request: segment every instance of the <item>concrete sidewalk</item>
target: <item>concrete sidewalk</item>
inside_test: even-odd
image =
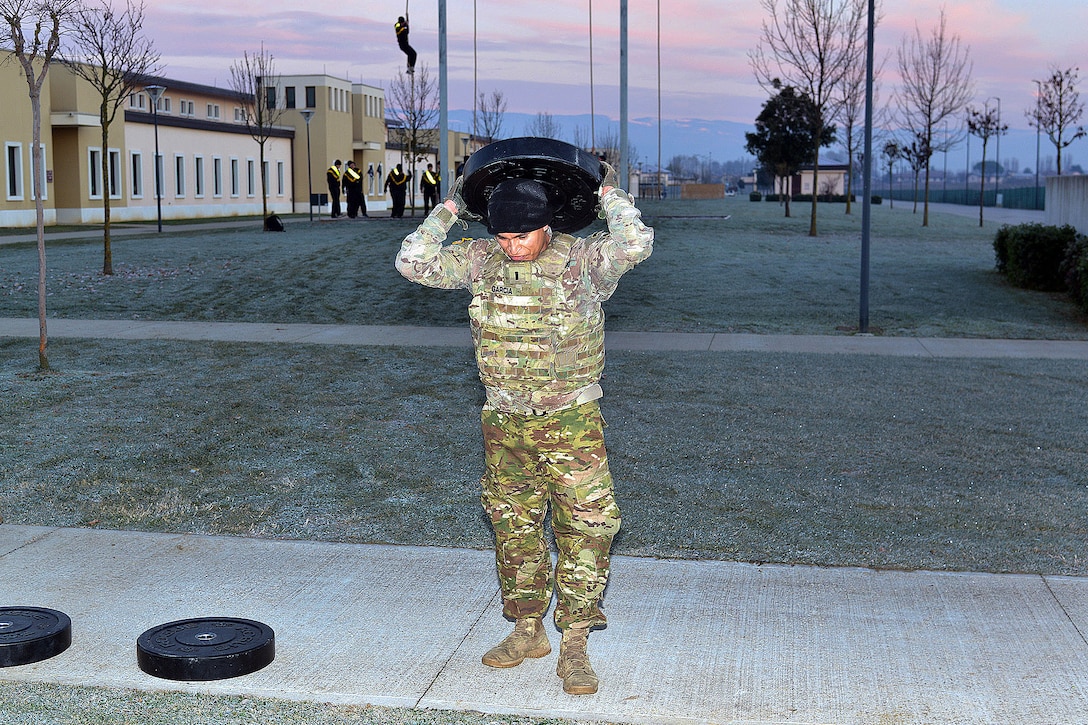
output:
[[[49,660],[0,670],[4,680],[257,696],[323,702],[460,710],[641,723],[1084,723],[1088,702],[1088,578],[884,571],[615,557],[606,602],[610,627],[591,636],[591,653],[602,684],[596,696],[566,696],[554,671],[556,654],[504,671],[482,666],[480,655],[506,634],[490,551],[266,540],[4,525],[0,527],[0,581],[4,581],[4,606],[49,606],[72,617],[73,647]],[[190,617],[235,617],[262,621],[276,632],[276,660],[260,671],[232,679],[186,684],[144,674],[136,664],[136,638],[152,626]],[[559,634],[548,626],[554,648]]]
[[[941,358],[989,358],[1088,359],[1088,340],[1080,341],[894,337],[855,335],[766,335],[743,333],[680,333],[611,331],[605,334],[608,349],[649,351],[780,352],[880,355]],[[159,321],[50,319],[46,322],[49,338],[85,338],[207,340],[230,342],[262,342],[288,344],[373,345],[386,346],[471,346],[469,327],[433,327]],[[26,318],[0,318],[0,337],[39,337],[38,320]]]

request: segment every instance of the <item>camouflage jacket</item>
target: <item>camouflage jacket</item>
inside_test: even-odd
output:
[[[641,214],[628,194],[614,188],[602,198],[602,211],[609,229],[584,239],[558,233],[537,260],[530,263],[511,263],[493,237],[443,244],[457,217],[441,204],[403,241],[395,266],[408,280],[439,289],[469,289],[473,296],[469,311],[478,364],[490,407],[510,412],[531,413],[550,412],[598,398],[600,394],[599,382],[603,360],[603,314],[600,304],[614,293],[621,276],[652,253],[653,230],[642,223]],[[535,285],[522,297],[502,281],[511,278],[507,268],[528,265]],[[504,337],[509,349],[499,362],[510,361],[504,368],[496,364],[496,337]],[[519,299],[526,301],[522,308],[516,306]],[[546,360],[546,373],[538,361]]]

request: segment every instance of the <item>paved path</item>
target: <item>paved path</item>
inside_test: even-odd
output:
[[[605,334],[608,349],[652,351],[765,352],[834,353],[944,358],[999,357],[1066,359],[1088,359],[1088,341],[1023,340],[897,337],[842,335],[765,335],[741,333],[658,333],[613,331]],[[46,321],[49,338],[161,339],[320,344],[410,346],[470,346],[471,341],[467,326],[452,328],[307,324],[186,322],[181,321],[81,320],[54,319]],[[39,337],[38,320],[26,318],[0,318],[0,337]]]
[[[554,673],[555,655],[508,670],[486,669],[478,657],[506,633],[489,551],[306,542],[3,525],[0,529],[0,604],[57,608],[74,619],[72,648],[42,663],[0,669],[0,679],[261,696],[327,702],[462,710],[639,723],[1088,723],[1088,578],[866,570],[616,557],[607,597],[608,629],[591,637],[591,652],[603,685],[597,696],[567,697]],[[1088,342],[615,332],[608,335],[609,347],[645,350],[767,351],[960,357],[999,356],[1088,359]],[[276,631],[277,656],[270,666],[243,677],[199,683],[174,682],[145,675],[135,663],[135,639],[151,626],[191,617],[235,617],[260,620]],[[375,345],[469,345],[466,329],[84,320],[50,320],[51,336]],[[37,337],[37,320],[0,318],[0,336]]]

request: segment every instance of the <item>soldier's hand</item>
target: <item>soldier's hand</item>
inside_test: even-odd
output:
[[[604,171],[604,176],[599,191],[599,195],[602,196],[615,187],[619,186],[616,171],[608,162],[600,161],[601,166]]]
[[[443,202],[444,206],[460,218],[465,220],[478,221],[482,218],[470,212],[461,194],[464,179],[463,176],[458,176],[448,192]]]

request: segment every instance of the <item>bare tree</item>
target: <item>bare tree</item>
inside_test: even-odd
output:
[[[38,295],[39,329],[39,371],[50,370],[47,347],[46,302],[46,263],[44,229],[43,179],[45,162],[41,140],[41,90],[53,60],[58,56],[63,35],[70,27],[72,17],[78,7],[77,0],[0,0],[0,17],[4,21],[0,32],[0,43],[11,47],[27,81],[32,114],[31,187],[35,203],[37,242],[39,262]]]
[[[77,76],[89,83],[99,95],[99,118],[101,130],[101,173],[103,188],[103,275],[113,275],[111,239],[111,189],[119,180],[113,179],[109,150],[109,130],[118,113],[130,95],[139,88],[146,76],[160,73],[159,56],[150,40],[143,35],[145,4],[127,0],[124,9],[115,11],[110,0],[102,0],[98,6],[81,6],[76,13],[70,51],[65,56],[65,64]]]
[[[416,162],[423,160],[427,151],[437,146],[439,140],[436,125],[438,113],[438,84],[430,78],[428,66],[417,67],[415,74],[406,75],[402,70],[391,83],[389,88],[391,103],[388,108],[391,117],[399,126],[398,132],[403,146],[402,156],[407,159],[409,166],[412,215],[415,216]]]
[[[748,55],[758,82],[768,91],[781,87],[793,87],[810,98],[818,110],[818,122],[812,132],[817,135],[838,116],[841,99],[841,85],[860,55],[859,46],[864,44],[868,0],[759,0],[768,17],[763,21],[760,44]],[[810,236],[817,236],[817,196],[814,192],[810,216]],[[812,156],[814,191],[818,188],[819,150],[818,144]]]
[[[987,173],[986,160],[986,151],[989,139],[993,137],[999,137],[1007,133],[1008,125],[1001,123],[997,109],[991,109],[987,103],[983,109],[967,107],[967,125],[969,133],[980,138],[982,142],[982,167],[980,175],[979,227],[983,227],[984,188]],[[996,165],[1000,170],[1000,158]]]
[[[862,145],[864,137],[864,117],[866,94],[866,71],[865,44],[860,43],[856,46],[857,56],[850,64],[837,91],[839,112],[837,119],[840,128],[839,139],[846,153],[849,172],[847,177],[845,213],[852,214],[852,201],[856,168],[863,153]],[[876,101],[878,81],[883,69],[883,61],[874,70],[874,104]]]
[[[503,93],[498,90],[493,90],[490,95],[479,93],[479,126],[482,136],[491,141],[500,140],[507,105],[507,101]]]
[[[529,123],[526,129],[527,136],[556,139],[560,140],[562,136],[561,124],[558,123],[550,113],[544,112],[538,112],[535,119]]]
[[[1076,89],[1079,68],[1073,67],[1063,70],[1051,65],[1049,77],[1043,81],[1037,81],[1039,95],[1035,108],[1025,111],[1031,126],[1047,134],[1057,151],[1057,175],[1062,175],[1062,150],[1088,133],[1083,126],[1077,125],[1083,115],[1084,105],[1079,98],[1079,93]]]
[[[926,39],[916,24],[914,35],[904,39],[898,50],[898,62],[901,85],[897,100],[900,123],[919,140],[921,149],[925,154],[923,226],[928,226],[929,215],[930,159],[935,152],[946,151],[963,137],[962,131],[950,135],[942,134],[937,138],[934,131],[948,120],[956,117],[973,94],[969,48],[962,45],[958,36],[948,34],[945,13],[942,8],[938,24]]]
[[[265,159],[265,147],[286,108],[275,96],[280,84],[272,54],[266,51],[262,42],[260,51],[251,54],[245,50],[242,59],[233,63],[230,69],[230,86],[242,111],[243,122],[249,134],[258,143],[262,195],[262,215],[265,230],[269,230],[268,215],[268,183]]]

